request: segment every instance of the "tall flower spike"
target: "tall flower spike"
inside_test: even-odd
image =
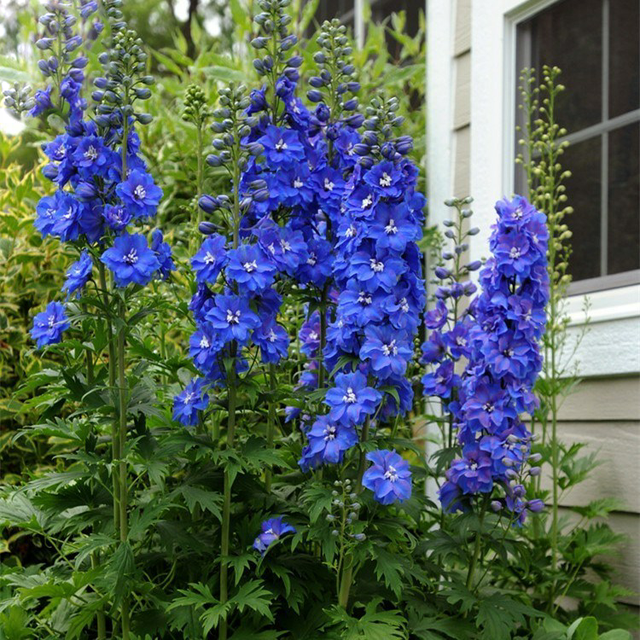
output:
[[[546,267],[548,235],[544,214],[538,211],[523,198],[517,195],[513,200],[497,202],[498,221],[490,238],[490,246],[493,256],[480,273],[481,291],[471,304],[470,312],[474,320],[468,331],[469,345],[468,363],[464,372],[456,412],[458,441],[462,448],[462,458],[453,461],[439,495],[446,510],[465,509],[470,499],[479,494],[492,495],[494,508],[506,508],[515,522],[524,521],[528,509],[539,510],[538,502],[529,505],[524,496],[523,479],[540,471],[535,467],[527,471],[526,463],[532,438],[520,415],[533,412],[537,403],[532,389],[542,364],[539,342],[544,332],[546,319],[544,311],[549,295],[549,281]]]

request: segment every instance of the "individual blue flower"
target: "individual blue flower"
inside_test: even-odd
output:
[[[112,155],[109,149],[105,148],[104,141],[98,136],[90,135],[82,138],[75,149],[72,158],[81,175],[85,178],[90,178],[95,175],[100,175],[106,170],[112,159]]]
[[[75,197],[70,193],[59,191],[56,198],[57,209],[51,231],[51,235],[58,237],[62,242],[77,240],[81,232],[81,221],[84,205]]]
[[[132,216],[129,210],[121,204],[115,205],[109,204],[104,207],[102,214],[108,227],[117,232],[123,231],[132,219]]]
[[[372,256],[366,252],[358,252],[351,258],[350,265],[350,271],[367,290],[373,292],[380,288],[388,292],[392,291],[396,285],[400,276],[406,269],[406,265],[403,261],[388,254],[384,254],[377,256]]]
[[[447,479],[459,486],[463,494],[487,493],[493,488],[492,465],[491,455],[481,449],[478,444],[473,443],[466,445],[463,449],[463,458],[454,460],[446,474]]]
[[[348,280],[346,289],[339,294],[338,303],[338,316],[342,318],[353,319],[358,326],[364,326],[372,322],[378,322],[382,320],[384,316],[382,304],[383,296],[380,292],[372,293],[368,291],[355,279]]]
[[[65,193],[61,191],[57,191],[53,196],[45,196],[40,199],[36,207],[36,218],[34,222],[35,228],[40,232],[43,237],[53,234],[53,229],[61,205],[60,200]]]
[[[385,203],[381,203],[376,209],[374,221],[369,230],[369,236],[375,239],[377,250],[390,249],[400,253],[404,251],[408,243],[419,239],[421,231],[419,226],[407,216],[407,211],[400,206]]]
[[[226,251],[225,249],[226,241],[224,237],[218,234],[214,234],[204,240],[199,250],[191,259],[191,264],[193,269],[196,274],[196,278],[199,283],[214,283],[226,260]]]
[[[409,468],[409,463],[394,451],[380,450],[367,453],[366,458],[373,463],[365,472],[362,479],[362,485],[373,492],[375,500],[385,506],[396,502],[403,502],[411,498],[411,472]]]
[[[145,237],[140,234],[125,234],[115,238],[113,247],[105,251],[100,259],[113,273],[117,287],[124,287],[132,283],[143,285],[148,284],[156,271],[161,267],[156,254],[147,245]]]
[[[227,255],[228,259],[225,274],[228,279],[237,283],[241,289],[245,288],[253,293],[257,293],[267,288],[273,283],[276,270],[274,265],[257,244],[242,244],[236,249],[229,251]]]
[[[364,182],[369,185],[382,196],[392,198],[398,198],[402,193],[402,183],[403,177],[399,169],[391,161],[384,161],[373,167],[364,175]]]
[[[328,390],[324,402],[331,408],[329,416],[334,422],[339,422],[345,419],[351,424],[361,424],[366,416],[374,414],[376,409],[382,398],[380,392],[368,386],[366,376],[357,371],[353,373],[342,373],[337,375],[335,379],[335,386]]]
[[[268,166],[276,168],[287,168],[305,160],[305,150],[296,131],[280,128],[273,125],[269,125],[266,130],[265,134],[256,141],[264,146],[264,156]]]
[[[409,361],[413,355],[413,351],[408,342],[405,332],[397,330],[390,326],[373,326],[365,328],[365,341],[360,351],[360,358],[364,360],[370,360],[372,369],[379,378],[383,379],[393,375],[401,376],[405,373]]]
[[[152,233],[151,250],[155,253],[158,260],[159,266],[158,270],[161,278],[165,280],[169,277],[171,271],[175,270],[175,266],[172,257],[172,250],[169,244],[164,241],[163,232],[159,229],[155,229]]]
[[[432,373],[425,374],[422,379],[425,395],[434,395],[443,398],[449,398],[454,388],[458,387],[460,383],[460,377],[454,371],[454,363],[450,360],[446,360]]]
[[[296,529],[284,521],[282,516],[266,520],[262,523],[261,528],[262,532],[255,540],[252,547],[263,555],[267,550],[269,546],[281,538],[285,533],[295,533]]]
[[[207,323],[203,323],[191,336],[189,342],[190,346],[189,353],[197,368],[204,374],[213,369],[216,364],[217,357],[222,345],[213,329]]]
[[[125,181],[120,183],[116,188],[116,192],[123,202],[131,211],[135,218],[151,216],[155,215],[159,203],[163,194],[162,189],[155,184],[152,177],[148,173],[135,169],[130,172]]]
[[[86,249],[81,254],[79,260],[72,264],[66,272],[66,281],[61,289],[70,295],[77,291],[81,290],[85,285],[91,276],[93,266],[93,262],[91,257]]]
[[[194,378],[188,383],[183,391],[174,397],[173,412],[173,419],[185,426],[194,426],[198,424],[199,417],[198,412],[207,408],[209,403],[209,397],[205,390],[205,381],[200,378]]]
[[[313,284],[319,288],[323,286],[331,274],[334,259],[331,244],[325,240],[321,239],[313,239],[307,245],[308,252],[306,259],[301,262],[297,272],[297,276],[300,282]]]
[[[254,332],[252,337],[255,344],[260,348],[261,354],[262,363],[277,364],[283,358],[287,356],[289,344],[289,336],[286,330],[272,318],[267,318]]]
[[[31,338],[36,341],[38,349],[50,344],[55,344],[60,342],[64,331],[69,328],[70,324],[67,318],[65,308],[60,302],[52,301],[47,306],[45,310],[34,317],[33,325],[31,331]]]
[[[337,464],[342,462],[345,452],[357,444],[358,438],[355,428],[352,426],[335,422],[328,416],[324,415],[316,420],[307,434],[308,445],[303,451],[303,457],[299,463],[303,469],[314,468],[321,464]]]
[[[214,300],[214,306],[206,313],[206,320],[211,324],[212,328],[218,331],[221,341],[225,343],[235,340],[244,345],[253,330],[260,326],[260,318],[251,308],[247,299],[236,295],[217,295]]]
[[[35,104],[26,114],[31,117],[36,117],[54,107],[51,98],[51,92],[53,87],[50,83],[46,88],[37,90],[34,95]]]

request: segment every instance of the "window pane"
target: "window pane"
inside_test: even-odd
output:
[[[561,80],[567,89],[558,98],[557,121],[571,133],[600,122],[602,115],[602,0],[564,0],[553,5],[530,20],[532,43],[531,65],[539,71],[544,64],[560,67],[562,71]]]
[[[572,251],[569,262],[569,271],[576,281],[600,276],[600,245],[601,241],[600,224],[601,173],[600,159],[601,155],[601,138],[597,137],[569,146],[560,160],[563,168],[572,172],[572,177],[567,180],[567,190],[568,202],[575,211],[565,219],[573,235],[571,239]]]
[[[612,0],[610,4],[610,66],[609,89],[610,93],[609,106],[610,112],[608,117],[615,117],[627,112],[640,108],[640,0]]]
[[[639,164],[640,150],[640,125],[636,123],[614,131],[609,134],[609,182],[608,205],[608,273],[613,274],[640,268],[640,168]]]

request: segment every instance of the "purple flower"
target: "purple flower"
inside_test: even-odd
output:
[[[170,245],[164,241],[163,234],[160,229],[155,229],[152,233],[151,250],[155,253],[159,263],[159,273],[162,279],[166,280],[172,271],[176,269],[172,258],[172,251]]]
[[[204,410],[208,407],[209,397],[205,390],[205,381],[199,378],[195,378],[190,381],[182,392],[174,397],[173,414],[173,419],[179,422],[185,426],[194,426],[198,424],[198,411]]]
[[[70,324],[67,318],[65,308],[60,302],[53,301],[48,304],[45,310],[34,317],[33,325],[31,331],[31,336],[36,342],[38,348],[51,344],[55,344],[60,342],[64,331],[69,328]]]
[[[135,218],[151,216],[155,215],[159,203],[163,194],[162,189],[155,184],[152,177],[147,172],[135,169],[130,172],[125,181],[120,183],[116,188],[116,192],[123,202],[131,211]]]
[[[385,161],[373,167],[365,174],[364,179],[365,183],[369,185],[378,193],[382,196],[392,198],[398,198],[402,193],[402,174],[398,168],[390,161]]]
[[[282,516],[270,519],[263,522],[261,526],[262,532],[255,540],[252,547],[264,555],[270,545],[277,541],[286,533],[295,533],[296,529],[284,521]]]
[[[281,359],[286,357],[288,353],[289,340],[289,336],[286,330],[272,318],[268,318],[254,332],[252,337],[255,344],[260,348],[262,361],[264,363],[277,364]]]
[[[113,247],[105,251],[100,259],[113,273],[117,287],[124,287],[132,283],[145,285],[149,283],[154,273],[161,267],[156,255],[147,245],[145,237],[140,234],[125,234],[115,238]]]
[[[403,502],[411,498],[411,472],[409,468],[409,463],[394,451],[381,450],[368,453],[365,457],[373,463],[365,472],[362,479],[363,486],[374,492],[374,499],[385,506],[397,502]]]
[[[335,379],[335,387],[328,389],[324,402],[331,408],[329,416],[333,421],[338,422],[346,418],[349,424],[361,424],[366,416],[374,413],[382,398],[380,392],[368,386],[366,376],[358,371],[349,374],[342,373],[337,375]]]
[[[460,383],[460,379],[458,375],[454,373],[454,364],[452,360],[447,360],[440,365],[434,373],[429,373],[422,377],[422,381],[425,395],[435,395],[441,398],[449,398],[454,388],[458,387]]]
[[[217,334],[208,324],[204,323],[191,336],[189,341],[190,347],[189,354],[199,371],[205,374],[216,365],[217,356],[222,346]]]
[[[269,125],[266,130],[265,134],[256,141],[264,146],[264,156],[267,163],[270,167],[279,168],[289,168],[300,162],[305,160],[305,151],[296,131],[279,128],[273,125]]]
[[[117,232],[123,231],[132,219],[132,215],[127,208],[120,204],[116,205],[109,204],[104,207],[102,214],[108,227]]]

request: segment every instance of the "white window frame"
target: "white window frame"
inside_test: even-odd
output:
[[[515,40],[517,24],[557,1],[551,0],[473,0],[471,22],[471,193],[474,198],[475,223],[482,229],[470,248],[471,260],[487,256],[488,240],[495,215],[494,206],[496,199],[513,192],[515,169],[515,140],[516,59]],[[589,317],[592,325],[576,356],[580,375],[591,376],[640,373],[640,284],[622,287],[569,296],[567,307],[574,333],[578,334],[586,316],[581,311],[587,298],[590,305]],[[431,129],[440,125],[432,118],[430,123]],[[430,153],[437,158],[438,150],[431,148]],[[452,44],[447,52],[452,55]]]

